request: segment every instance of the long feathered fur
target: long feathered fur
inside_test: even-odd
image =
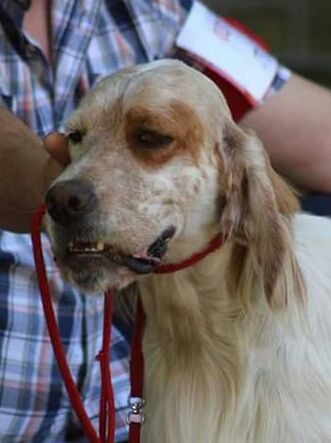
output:
[[[103,290],[109,286],[123,288],[133,281],[138,282],[147,319],[144,337],[146,418],[142,434],[142,443],[331,443],[331,221],[299,213],[295,195],[285,182],[273,171],[260,141],[234,124],[224,99],[215,85],[201,74],[176,61],[160,61],[127,69],[102,81],[83,101],[71,120],[69,128],[84,134],[82,143],[72,146],[72,164],[56,182],[80,180],[91,186],[98,203],[96,208],[77,219],[73,230],[50,221],[49,231],[60,266],[68,279],[86,290]],[[125,255],[142,254],[169,225],[175,227],[177,233],[169,242],[165,261],[180,261],[204,247],[216,233],[221,232],[226,239],[224,246],[192,267],[173,274],[140,276],[123,266],[116,266],[101,255],[98,260],[72,256],[74,265],[67,261],[68,241],[98,241]],[[142,140],[150,140],[147,147]]]
[[[147,316],[144,349],[146,360],[146,391],[148,423],[143,431],[143,443],[277,443],[307,443],[331,441],[331,309],[331,221],[303,214],[294,215],[297,205],[294,195],[289,188],[271,169],[260,142],[253,136],[233,127],[237,157],[229,169],[241,177],[232,177],[222,210],[220,225],[229,238],[224,247],[193,267],[168,276],[151,276],[139,283]]]

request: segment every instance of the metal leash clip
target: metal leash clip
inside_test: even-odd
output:
[[[143,398],[137,397],[129,397],[128,402],[128,406],[130,407],[131,411],[128,412],[127,417],[127,424],[130,425],[130,423],[136,423],[143,424],[145,421],[145,414],[143,413],[143,409],[145,405],[145,401]]]

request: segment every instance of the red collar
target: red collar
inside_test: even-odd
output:
[[[209,242],[209,243],[203,250],[193,254],[192,256],[178,263],[160,265],[153,273],[161,274],[172,273],[192,266],[201,260],[206,256],[210,254],[221,247],[224,241],[223,236],[220,233]]]
[[[105,292],[104,303],[104,319],[102,348],[96,358],[100,362],[101,372],[101,392],[100,403],[99,436],[93,426],[87,414],[75,382],[72,376],[66,359],[66,355],[62,344],[52,304],[44,263],[40,235],[42,220],[45,213],[44,206],[34,215],[31,231],[33,250],[41,298],[46,321],[54,352],[66,389],[74,410],[90,443],[113,443],[115,432],[115,411],[113,393],[111,381],[110,355],[112,308],[112,291]],[[129,401],[130,411],[128,415],[129,431],[129,443],[140,443],[140,424],[144,420],[143,411],[144,404],[143,395],[144,361],[142,350],[142,342],[144,327],[144,313],[140,299],[138,299],[134,331],[131,347],[130,369],[131,377],[131,393]],[[206,248],[180,263],[160,265],[154,272],[160,274],[171,273],[193,265],[220,247],[224,241],[221,235],[217,235]]]

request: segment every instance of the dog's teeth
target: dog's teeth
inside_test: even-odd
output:
[[[70,241],[68,245],[68,247],[69,251],[74,252],[84,252],[88,253],[88,252],[92,253],[103,252],[105,248],[105,244],[104,243],[100,241],[92,243],[77,242],[71,241]]]
[[[95,244],[90,246],[86,246],[82,249],[86,252],[102,252],[104,250],[104,246],[102,242],[99,242]]]
[[[97,242],[96,250],[99,251],[104,251],[105,245],[103,242],[99,241],[100,242]]]

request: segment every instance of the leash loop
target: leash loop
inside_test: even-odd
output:
[[[111,380],[110,356],[112,321],[112,300],[114,295],[114,291],[107,291],[104,295],[104,315],[102,348],[95,358],[100,363],[101,377],[101,384],[99,430],[99,437],[87,414],[79,392],[71,373],[67,362],[54,311],[47,279],[40,236],[42,220],[46,209],[42,206],[36,213],[33,219],[31,230],[32,245],[42,303],[45,315],[46,322],[54,353],[69,397],[74,410],[90,443],[114,443],[115,429],[115,409],[113,391]],[[145,316],[140,296],[137,301],[134,331],[131,346],[130,370],[131,392],[128,402],[130,410],[127,416],[127,422],[129,426],[129,443],[140,443],[140,434],[141,426],[145,421],[143,392],[144,370],[144,361],[142,347],[145,320]],[[206,248],[180,263],[160,265],[154,272],[160,274],[171,273],[191,266],[223,245],[224,238],[218,234],[207,246]]]
[[[109,358],[111,335],[112,292],[110,291],[105,294],[104,322],[103,331],[103,342],[101,350],[96,358],[100,361],[101,370],[102,390],[100,401],[100,437],[98,436],[90,419],[87,414],[80,394],[71,373],[61,339],[53,306],[47,278],[42,250],[41,237],[40,235],[42,220],[46,210],[42,206],[36,213],[33,219],[31,230],[31,234],[34,258],[36,266],[39,289],[46,322],[54,353],[69,397],[74,410],[78,418],[87,437],[91,443],[113,443],[115,430],[115,412],[113,396]]]

